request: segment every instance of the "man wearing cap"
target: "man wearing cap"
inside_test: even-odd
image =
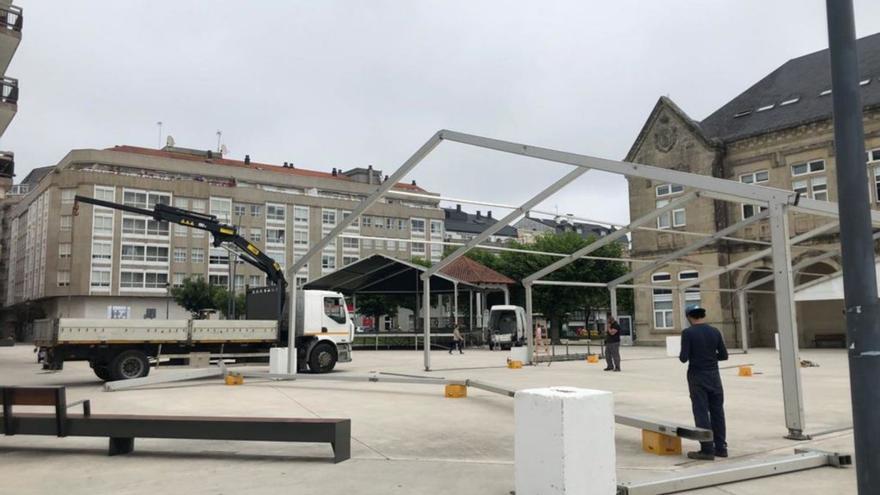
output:
[[[720,330],[705,323],[706,311],[697,304],[689,304],[684,312],[691,326],[683,330],[681,340],[680,361],[688,364],[687,379],[696,427],[710,429],[713,433],[713,442],[701,442],[701,450],[687,453],[688,458],[700,460],[712,460],[716,457],[727,457],[726,429],[723,405],[723,389],[718,366],[718,361],[728,360],[728,354]]]

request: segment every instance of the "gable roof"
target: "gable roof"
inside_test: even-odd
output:
[[[700,126],[708,136],[728,142],[772,131],[791,127],[832,117],[832,98],[830,94],[820,95],[824,91],[831,89],[830,56],[828,48],[790,60],[778,68],[717,110],[701,122]],[[857,40],[861,81],[869,80],[860,90],[863,107],[872,107],[880,104],[880,32]],[[792,102],[785,105],[780,104],[786,101]]]
[[[342,173],[335,175],[331,173],[295,167],[287,167],[251,161],[247,164],[243,161],[217,157],[209,158],[192,154],[126,145],[118,145],[106,150],[112,151],[159,157],[178,160],[182,160],[206,163],[218,165],[246,168],[284,174],[352,182],[357,182]],[[427,192],[421,188],[413,184],[399,183],[393,187],[397,189],[420,192]]]
[[[473,285],[493,284],[514,285],[516,282],[508,277],[466,256],[461,256],[440,270],[444,274]]]
[[[706,135],[698,122],[694,120],[669,98],[661,95],[642,127],[636,139],[625,157],[624,161],[631,162],[633,161],[637,152],[648,137],[649,131],[653,123],[664,109],[667,109],[682,120],[688,130],[701,139],[708,145],[713,146],[719,144]]]
[[[443,208],[445,217],[444,225],[445,231],[456,232],[460,232],[472,234],[479,234],[497,222],[494,217],[482,215],[478,216],[461,210],[458,208]],[[493,235],[509,237],[517,237],[517,228],[508,225],[503,227]]]

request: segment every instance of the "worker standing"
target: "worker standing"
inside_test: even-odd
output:
[[[701,443],[700,451],[688,452],[687,457],[698,460],[712,460],[716,457],[727,457],[726,428],[723,406],[724,397],[718,362],[729,359],[721,332],[716,328],[705,323],[706,311],[697,304],[691,304],[686,307],[685,314],[690,326],[682,331],[679,361],[688,363],[687,378],[695,425],[700,428],[711,429],[713,433],[713,441]]]
[[[606,334],[604,342],[605,344],[605,354],[607,366],[603,371],[621,371],[620,344],[620,335],[621,329],[618,323],[612,315],[609,315],[607,319]]]
[[[453,349],[457,348],[460,354],[463,354],[463,343],[464,339],[460,331],[460,325],[456,324],[453,329],[453,341],[452,346],[449,350],[449,353],[452,354]]]

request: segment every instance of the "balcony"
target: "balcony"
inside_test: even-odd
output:
[[[19,92],[17,79],[3,77],[0,81],[0,137],[3,134],[17,111],[17,104]]]
[[[0,0],[0,75],[5,75],[5,72],[15,53],[21,40],[21,35],[23,19],[22,10],[20,7],[6,3]]]

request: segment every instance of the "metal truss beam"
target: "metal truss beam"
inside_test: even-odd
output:
[[[653,263],[648,265],[644,265],[608,283],[609,288],[615,287],[626,281],[633,279],[638,276],[651,271],[665,264],[670,261],[677,259],[708,245],[716,241],[721,237],[729,234],[764,219],[768,218],[769,214],[766,210],[749,218],[727,227],[719,231],[711,237],[706,238],[677,250],[662,257]]]
[[[582,257],[591,253],[624,237],[634,229],[668,212],[685,204],[698,196],[697,192],[693,191],[680,197],[664,206],[641,217],[632,222],[627,226],[591,243],[584,247],[528,276],[523,279],[524,284],[530,283],[539,279],[567,265],[576,261]]]

